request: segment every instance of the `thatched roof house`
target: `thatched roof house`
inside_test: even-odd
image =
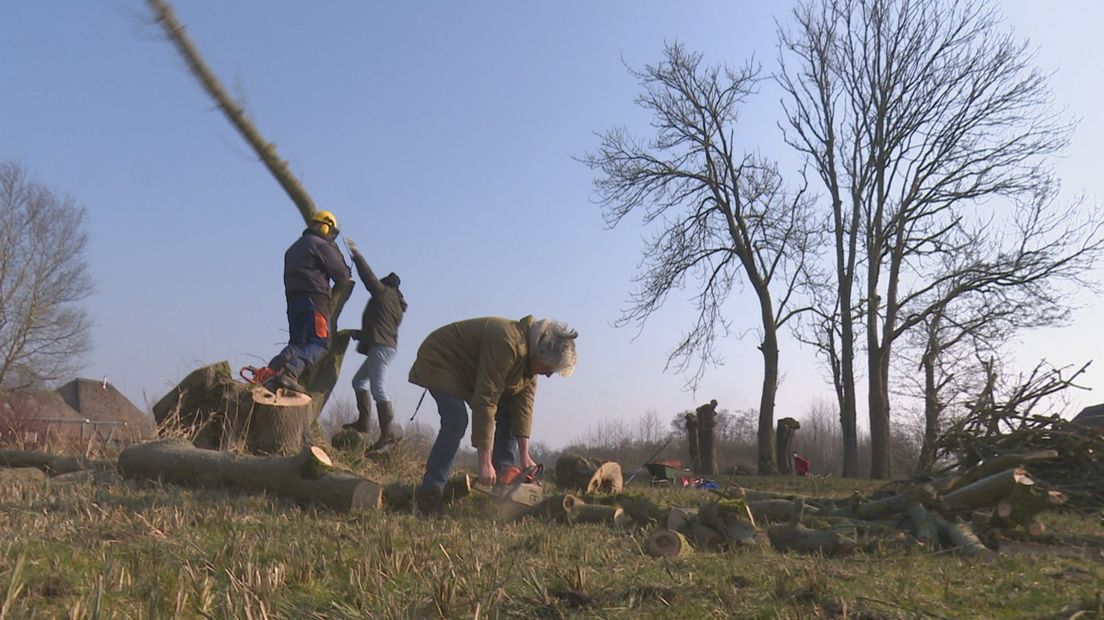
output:
[[[156,437],[156,429],[151,416],[143,413],[111,385],[104,382],[78,378],[56,390],[27,389],[17,390],[0,390],[0,442],[31,448],[48,447],[62,449],[67,445],[84,446],[91,442],[97,443],[126,444]]]
[[[110,383],[86,379],[76,379],[55,390],[70,407],[99,427],[100,435],[128,443],[156,438],[156,429],[153,417],[141,411]]]

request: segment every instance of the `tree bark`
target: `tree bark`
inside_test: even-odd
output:
[[[267,493],[275,496],[323,506],[339,512],[346,512],[377,509],[381,506],[382,487],[378,484],[348,473],[333,471],[332,463],[321,448],[308,448],[298,455],[283,457],[259,457],[200,449],[180,439],[166,439],[155,442],[135,445],[123,450],[119,457],[119,471],[127,478],[158,480],[177,485],[204,488],[227,487],[249,493]]]
[[[178,22],[170,5],[163,0],[146,0],[156,18],[185,61],[193,74],[226,117],[258,155],[273,176],[296,205],[307,224],[315,213],[314,202],[288,168],[287,163],[279,157],[275,145],[265,140],[246,115],[242,104],[232,99],[203,59],[187,34],[183,25]]]
[[[687,433],[691,468],[695,473],[701,473],[701,457],[699,441],[698,423],[698,419],[696,415],[692,413],[687,413],[685,417],[685,425]]]
[[[62,456],[36,451],[0,450],[0,465],[11,468],[26,468],[31,467],[36,468],[50,475],[59,475],[82,470],[88,468],[88,462],[84,459]]]
[[[716,475],[715,423],[717,402],[714,400],[702,406],[697,409],[700,459],[700,469],[697,473],[704,475]]]
[[[578,490],[588,493],[600,492],[609,493],[620,493],[623,487],[623,479],[620,465],[614,462],[603,462],[571,453],[566,453],[558,459],[555,469],[555,476],[556,482],[561,488]]]
[[[1014,492],[1018,486],[1033,486],[1034,482],[1023,469],[1017,467],[985,477],[943,496],[942,501],[942,510],[954,512],[968,511],[977,508],[993,506],[998,502]]]
[[[760,346],[764,364],[764,374],[761,392],[757,443],[758,455],[758,474],[763,475],[773,475],[779,471],[775,459],[774,412],[779,373],[778,358],[777,327],[772,313],[769,292],[765,290],[758,291],[763,322],[764,338]]]
[[[778,420],[776,439],[778,472],[787,476],[794,474],[793,463],[793,451],[792,447],[795,433],[800,427],[800,423],[795,419],[791,417],[788,417]]]

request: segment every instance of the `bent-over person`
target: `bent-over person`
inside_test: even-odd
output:
[[[528,452],[538,374],[549,377],[554,373],[569,377],[576,364],[575,340],[578,333],[559,322],[527,316],[519,320],[494,317],[475,318],[451,323],[435,330],[422,342],[409,375],[410,382],[426,388],[437,403],[441,427],[426,463],[425,475],[415,494],[416,506],[421,513],[438,514],[442,511],[442,489],[448,479],[457,452],[468,426],[467,406],[471,407],[471,441],[478,454],[480,483],[492,485],[502,469],[515,465],[526,468],[536,465]]]

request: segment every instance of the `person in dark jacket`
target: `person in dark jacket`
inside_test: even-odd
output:
[[[339,231],[335,216],[330,211],[321,211],[313,216],[308,227],[299,239],[287,249],[284,260],[284,280],[289,330],[289,341],[286,347],[269,362],[268,369],[274,374],[263,382],[270,391],[278,388],[303,393],[307,391],[297,382],[300,374],[323,358],[329,348],[332,295],[330,282],[337,286],[351,281],[351,272],[335,242]]]
[[[352,381],[359,417],[355,422],[344,424],[345,428],[367,433],[371,416],[371,402],[375,400],[381,434],[369,451],[384,451],[401,440],[401,431],[394,423],[394,409],[385,391],[384,380],[388,366],[396,354],[398,329],[407,308],[407,304],[400,289],[400,277],[393,272],[381,279],[376,276],[354,242],[345,239],[359,277],[370,293],[370,298],[363,312],[361,329],[352,335],[358,340],[357,351],[367,356]]]

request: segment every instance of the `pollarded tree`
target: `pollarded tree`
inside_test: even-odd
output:
[[[0,386],[15,388],[32,386],[65,378],[79,367],[80,356],[90,348],[89,329],[92,322],[79,303],[93,292],[84,253],[86,248],[85,211],[69,197],[61,197],[34,179],[18,164],[0,161]]]
[[[1055,115],[1046,75],[1032,64],[1030,50],[1002,26],[993,3],[987,0],[806,0],[794,10],[794,30],[780,32],[780,83],[785,92],[786,141],[805,157],[821,181],[829,201],[835,239],[839,318],[848,319],[860,308],[863,316],[860,329],[843,319],[839,351],[845,391],[841,415],[855,419],[854,361],[861,337],[865,337],[868,406],[872,447],[871,476],[890,477],[889,454],[890,425],[889,372],[894,344],[905,316],[917,317],[909,302],[939,276],[937,255],[946,235],[964,223],[988,219],[988,212],[1050,182],[1049,157],[1064,149],[1073,128]],[[845,475],[855,472],[854,454],[846,454]]]
[[[653,115],[654,138],[642,142],[621,128],[602,133],[600,147],[583,158],[584,163],[602,173],[594,183],[608,226],[615,226],[631,213],[639,212],[655,232],[645,250],[643,265],[630,305],[619,321],[643,323],[663,304],[671,290],[682,288],[688,278],[695,280],[697,319],[667,359],[683,372],[696,365],[687,384],[695,387],[708,367],[719,363],[715,348],[718,337],[728,334],[730,322],[724,313],[724,302],[735,287],[746,281],[757,297],[759,314],[756,326],[764,370],[759,410],[758,467],[761,473],[774,472],[774,404],[779,376],[778,329],[799,312],[794,303],[795,286],[820,239],[810,223],[810,203],[802,191],[788,191],[775,163],[754,154],[752,146],[739,144],[738,123],[740,107],[755,91],[760,69],[752,63],[736,70],[725,66],[703,67],[700,54],[690,53],[677,44],[667,46],[663,63],[632,72],[644,89],[636,102]]]

